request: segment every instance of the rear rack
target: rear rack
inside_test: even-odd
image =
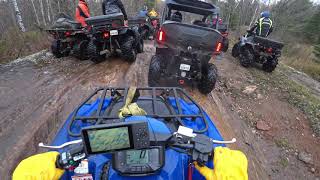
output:
[[[199,133],[205,133],[208,129],[208,123],[206,119],[206,116],[203,110],[184,90],[180,88],[170,87],[149,87],[147,88],[137,88],[135,92],[150,92],[147,94],[151,94],[151,98],[148,98],[145,96],[138,97],[137,101],[138,100],[146,100],[152,102],[152,113],[145,116],[147,117],[158,118],[162,118],[168,120],[176,120],[180,125],[184,125],[183,118],[189,118],[193,119],[197,118],[201,118],[205,124],[205,128],[201,130],[194,130],[194,132]],[[68,126],[68,133],[70,136],[77,137],[82,135],[80,133],[73,133],[71,129],[73,124],[77,121],[88,121],[95,123],[91,125],[95,125],[102,124],[106,120],[119,120],[118,116],[109,115],[112,109],[114,104],[112,104],[115,99],[123,99],[123,107],[125,104],[125,100],[127,97],[129,88],[118,88],[107,87],[103,88],[99,88],[96,90],[76,108],[72,115],[71,120]],[[101,93],[101,96],[96,99],[100,99],[97,111],[90,116],[78,116],[79,111],[81,107],[93,100],[97,94]],[[170,112],[174,114],[169,115],[159,114],[157,110],[157,105],[156,101],[160,99],[164,101],[164,103],[168,103],[170,98],[174,98],[176,107],[177,107],[176,111]],[[183,114],[180,99],[187,100],[196,106],[199,110],[199,114]],[[104,111],[103,108],[106,99],[112,99],[110,104]],[[108,111],[107,115],[103,114]],[[110,96],[106,97],[108,93]]]

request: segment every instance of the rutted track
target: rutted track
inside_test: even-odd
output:
[[[10,179],[13,169],[21,159],[41,151],[37,146],[39,142],[50,142],[58,129],[73,109],[89,94],[97,87],[106,86],[128,86],[132,85],[142,87],[147,86],[147,77],[150,60],[154,50],[152,42],[148,42],[145,46],[145,52],[139,55],[136,62],[131,64],[120,59],[111,59],[99,64],[94,64],[89,61],[82,61],[72,58],[57,59],[48,53],[44,52],[15,61],[11,64],[0,66],[0,154],[0,174],[3,179]],[[267,119],[277,121],[278,125],[272,132],[282,135],[280,130],[287,127],[280,122],[282,117],[293,119],[299,116],[305,124],[305,119],[301,113],[280,100],[275,96],[267,97],[260,102],[248,97],[241,99],[241,88],[251,83],[252,76],[249,70],[240,67],[227,55],[224,60],[216,63],[222,77],[216,90],[206,96],[201,94],[195,89],[187,88],[190,94],[194,97],[210,116],[225,139],[237,138],[238,142],[231,146],[236,149],[240,149],[245,152],[249,160],[249,179],[288,179],[313,177],[296,159],[290,160],[296,164],[282,170],[276,165],[280,151],[268,136],[264,139],[260,137],[268,133],[258,133],[241,118],[240,110],[252,112],[243,108],[247,104],[256,104],[256,107],[263,106],[255,110]],[[299,136],[300,131],[290,131],[290,137],[302,139],[296,145],[303,147],[305,141],[309,143],[307,149],[317,151],[310,143],[314,143],[317,147],[319,141],[311,137],[309,128],[304,128],[303,133],[309,135],[307,139]],[[269,117],[274,108],[278,109],[282,116]],[[240,106],[236,106],[237,99]],[[299,126],[306,126],[300,122]],[[236,95],[240,90],[240,96]]]

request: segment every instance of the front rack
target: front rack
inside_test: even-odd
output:
[[[182,119],[187,118],[193,119],[200,118],[205,123],[205,127],[201,130],[194,130],[194,132],[199,133],[205,133],[208,129],[208,123],[205,114],[203,110],[184,90],[180,88],[170,87],[148,87],[146,88],[137,88],[136,91],[139,95],[141,91],[148,92],[151,98],[138,97],[137,101],[138,100],[147,100],[152,102],[152,113],[147,115],[147,117],[158,118],[162,118],[168,120],[176,120],[180,125],[184,125]],[[102,124],[103,121],[110,120],[115,120],[120,118],[118,116],[110,115],[113,106],[119,99],[123,99],[123,107],[125,104],[125,100],[127,97],[129,88],[118,88],[107,87],[103,88],[99,88],[80,104],[76,109],[72,115],[71,120],[68,126],[68,132],[70,136],[77,137],[81,136],[81,134],[73,133],[71,129],[73,124],[77,121],[88,121],[95,123],[91,125],[95,125]],[[81,107],[93,100],[95,96],[99,94],[101,92],[101,96],[97,99],[100,99],[97,111],[90,116],[78,116],[79,111]],[[160,98],[164,103],[168,104],[169,98],[173,98],[175,102],[176,106],[176,111],[171,111],[172,114],[168,115],[158,113],[156,100],[157,102]],[[180,99],[187,100],[197,107],[199,109],[199,113],[191,114],[183,114]],[[103,111],[103,108],[106,98],[112,99],[110,105]],[[102,112],[110,112],[107,115]],[[110,94],[108,98],[106,94]]]

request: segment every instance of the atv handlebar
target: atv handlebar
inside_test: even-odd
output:
[[[226,144],[235,143],[236,139],[234,138],[230,141],[226,141],[214,140],[207,136],[203,134],[194,134],[192,130],[188,128],[180,126],[178,132],[173,133],[171,137],[165,142],[166,146],[170,147],[178,152],[186,154],[190,156],[192,160],[197,162],[201,165],[205,164],[213,154],[212,153],[214,148],[214,144]],[[84,149],[83,141],[81,140],[77,140],[65,143],[59,146],[49,146],[42,144],[44,143],[39,143],[39,147],[50,149],[62,149],[68,146],[72,146],[70,149],[59,154],[56,163],[56,167],[62,169],[68,170],[72,170],[76,168],[80,163],[84,159],[88,156]]]

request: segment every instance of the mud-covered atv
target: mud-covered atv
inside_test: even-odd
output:
[[[132,62],[136,60],[136,55],[143,52],[143,40],[140,35],[138,25],[132,25],[128,27],[124,27],[124,18],[122,13],[114,13],[116,14],[105,15],[92,17],[86,19],[86,23],[87,23],[89,27],[90,41],[88,44],[87,51],[89,56],[92,61],[98,63],[102,61],[106,58],[114,55],[118,55],[127,61]]]
[[[88,54],[87,56],[86,50],[89,40],[86,30],[82,28],[80,23],[75,22],[70,16],[63,14],[57,15],[57,19],[52,26],[48,29],[46,31],[52,35],[54,39],[51,46],[51,50],[52,52],[55,57],[59,58],[67,56],[72,55],[78,58],[79,59],[84,60],[88,59]]]
[[[283,43],[279,42],[269,39],[257,36],[253,33],[248,31],[248,34],[242,37],[241,37],[239,42],[235,44],[232,50],[232,56],[236,58],[239,58],[240,62],[240,64],[244,67],[248,67],[254,64],[255,63],[262,64],[262,69],[267,72],[271,72],[274,71],[278,64],[278,59],[281,55],[281,51],[284,45]]]
[[[216,83],[218,74],[216,66],[209,62],[212,56],[212,55],[219,54],[223,47],[223,37],[219,31],[209,27],[205,27],[205,20],[210,14],[218,13],[219,8],[209,3],[196,0],[181,1],[179,0],[167,0],[165,8],[162,17],[162,23],[156,39],[156,54],[152,57],[149,69],[149,86],[160,86],[164,81],[166,85],[174,86],[188,84],[193,86],[197,86],[200,92],[206,94],[210,93],[214,88]],[[203,19],[194,21],[193,24],[182,23],[180,18],[174,13],[178,11],[199,15],[203,18]]]

